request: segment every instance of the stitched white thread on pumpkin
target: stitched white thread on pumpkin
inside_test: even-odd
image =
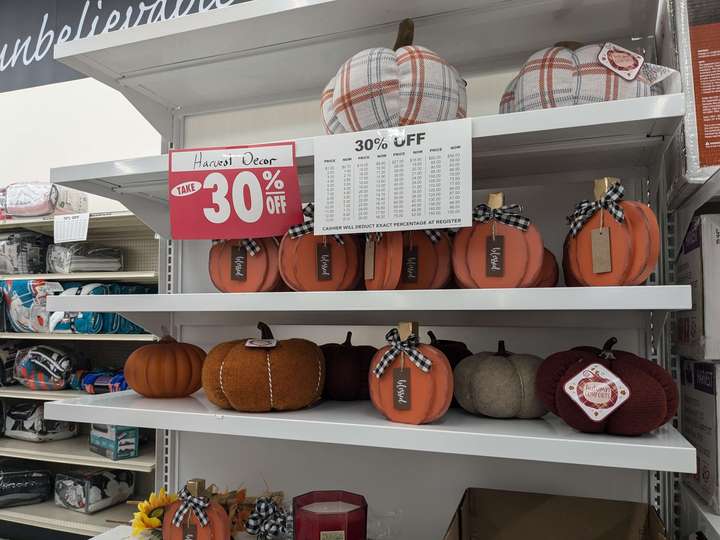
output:
[[[270,404],[271,409],[274,408],[273,394],[272,383],[271,364],[270,359],[270,352],[266,350],[266,359],[268,375],[269,390]]]

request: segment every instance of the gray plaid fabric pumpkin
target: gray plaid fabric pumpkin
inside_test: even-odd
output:
[[[669,68],[645,62],[634,80],[628,81],[601,63],[598,58],[604,44],[594,44],[581,47],[575,50],[559,46],[552,47],[538,51],[527,60],[516,77],[511,81],[501,99],[499,113],[506,113],[601,102],[656,95],[664,93],[660,83],[677,72]]]
[[[367,49],[354,55],[342,65],[336,75],[326,86],[321,97],[322,120],[326,133],[332,134],[391,127],[462,118],[466,116],[467,103],[465,83],[455,68],[437,54],[423,47],[410,45],[395,50],[384,48]]]

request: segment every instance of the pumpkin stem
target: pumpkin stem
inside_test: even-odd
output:
[[[164,335],[159,341],[159,343],[165,343],[163,344],[171,343],[175,343],[177,342],[173,337],[169,335]]]
[[[393,49],[398,50],[399,48],[412,45],[414,37],[414,24],[412,20],[407,18],[400,22],[398,29],[397,37]]]
[[[605,351],[611,351],[613,347],[617,344],[617,338],[613,337],[611,337],[611,338],[607,340],[603,346],[602,350]]]
[[[428,331],[427,333],[430,338],[431,342],[431,345],[435,345],[437,341],[437,339],[433,331]]]
[[[506,351],[505,344],[504,340],[500,340],[499,342],[498,340],[498,349],[496,355],[497,356],[499,356],[506,357],[511,355]]]
[[[351,342],[352,332],[350,331],[347,332],[345,343],[344,341],[343,345],[346,346],[351,346]]]
[[[257,326],[257,327],[261,332],[261,339],[274,339],[274,337],[270,328],[267,324],[263,322],[259,322]]]

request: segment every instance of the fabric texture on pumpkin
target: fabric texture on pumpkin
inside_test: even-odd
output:
[[[394,50],[387,48],[372,48],[359,52],[346,61],[326,86],[321,97],[322,120],[326,133],[333,134],[417,124],[465,117],[467,108],[465,83],[455,68],[434,52],[423,47],[410,45]]]
[[[677,72],[672,69],[645,62],[634,80],[629,82],[599,62],[598,56],[604,44],[591,44],[574,50],[556,46],[543,49],[533,54],[525,63],[516,77],[511,81],[501,99],[499,113],[508,113],[618,100],[662,94],[663,90],[660,83]]]

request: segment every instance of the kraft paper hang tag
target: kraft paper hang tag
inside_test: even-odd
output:
[[[492,235],[487,237],[486,242],[486,277],[504,277],[504,236],[500,235],[496,235],[493,237]]]
[[[630,390],[617,375],[601,364],[593,363],[580,370],[576,375],[566,382],[563,388],[565,392],[592,421],[598,422],[602,421],[630,398]]]
[[[598,274],[612,272],[610,240],[610,233],[609,229],[605,227],[601,227],[591,231],[591,249],[592,255],[593,273]]]
[[[403,252],[403,262],[402,281],[405,283],[417,283],[418,279],[419,257],[417,245],[412,247],[406,247]]]
[[[317,245],[317,256],[316,260],[317,278],[318,281],[328,281],[332,279],[332,269],[331,250],[329,245],[325,243]]]
[[[644,57],[636,52],[624,48],[613,43],[607,42],[598,54],[598,60],[601,64],[615,73],[627,81],[633,81],[637,76],[644,63]]]
[[[393,368],[393,402],[395,410],[409,410],[411,406],[411,388],[410,383],[411,379],[409,368]]]
[[[345,531],[322,531],[320,534],[320,540],[345,540]]]
[[[182,540],[197,540],[198,536],[197,535],[197,525],[190,523],[184,524],[182,535]]]
[[[273,348],[277,346],[277,339],[263,339],[257,338],[259,339],[248,339],[245,343],[245,347],[250,348]]]
[[[247,249],[243,246],[233,246],[231,249],[230,273],[232,281],[246,281],[247,277]]]
[[[364,279],[369,280],[374,279],[375,275],[375,253],[376,243],[374,240],[368,239],[365,246],[364,269]]]

